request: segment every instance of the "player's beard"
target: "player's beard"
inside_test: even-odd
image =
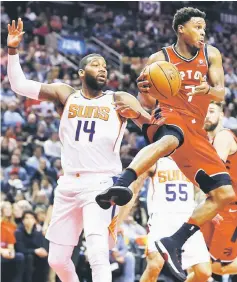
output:
[[[210,132],[214,131],[218,125],[219,121],[218,122],[209,124],[205,124],[204,127],[205,131]]]
[[[87,73],[85,75],[85,81],[89,88],[91,88],[93,90],[99,91],[103,89],[103,88],[106,84],[106,79],[104,82],[100,82],[100,84],[97,80],[96,77],[94,77],[91,75]]]

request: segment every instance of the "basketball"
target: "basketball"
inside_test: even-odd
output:
[[[178,94],[179,90],[181,86],[181,78],[178,69],[172,64],[168,62],[164,61],[157,61],[148,66],[144,69],[144,74],[147,75],[147,79],[151,85],[149,94],[153,97],[158,100],[162,100],[167,99]]]

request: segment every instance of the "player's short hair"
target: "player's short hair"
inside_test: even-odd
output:
[[[86,56],[81,59],[79,65],[79,69],[83,69],[83,71],[88,63],[88,59],[92,57],[99,57],[103,58],[104,57],[99,54],[93,53],[91,54],[90,54]]]
[[[213,101],[210,102],[210,104],[214,104],[218,106],[223,112],[224,108],[224,103],[222,102],[217,102],[213,100]]]
[[[179,9],[175,14],[173,19],[173,23],[172,26],[175,32],[177,33],[178,27],[180,25],[182,25],[189,21],[192,17],[200,17],[204,19],[205,19],[206,15],[206,13],[199,10],[199,9],[191,7],[186,7]]]

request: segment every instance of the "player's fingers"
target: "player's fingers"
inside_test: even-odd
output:
[[[12,20],[12,31],[16,30],[15,29],[15,20]]]
[[[124,106],[117,107],[116,110],[117,111],[121,111],[121,112],[130,108],[128,105],[124,105]]]
[[[23,21],[22,23],[21,18],[18,18],[17,29],[20,33],[21,32],[23,31]]]
[[[8,33],[11,34],[11,26],[12,25],[8,24]]]
[[[137,86],[138,86],[139,89],[148,88],[150,87],[150,85],[149,81],[145,80],[143,81],[138,82]]]

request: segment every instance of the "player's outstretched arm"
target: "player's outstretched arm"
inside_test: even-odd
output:
[[[17,27],[15,21],[12,21],[12,24],[8,24],[8,37],[7,41],[8,47],[8,62],[7,71],[12,90],[18,94],[30,98],[38,100],[59,101],[64,104],[68,96],[75,91],[73,88],[68,85],[60,83],[50,84],[45,84],[41,83],[31,80],[27,80],[24,74],[20,65],[19,55],[18,54],[17,49],[21,41],[24,34],[23,29],[23,24],[22,19],[18,18]]]
[[[150,122],[150,114],[145,111],[139,102],[135,97],[130,94],[126,92],[125,92],[120,91],[115,93],[115,103],[114,101],[115,108],[119,114],[121,116],[128,119],[132,119],[135,124],[141,128],[145,124],[149,124]]]

